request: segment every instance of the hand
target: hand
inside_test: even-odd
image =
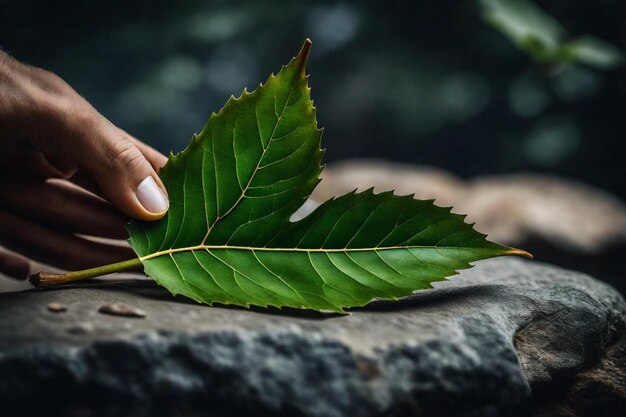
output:
[[[99,113],[64,81],[52,73],[18,62],[0,50],[0,244],[9,250],[0,248],[0,272],[16,278],[26,278],[30,271],[29,258],[70,270],[83,269],[136,257],[129,247],[86,239],[80,235],[119,239],[127,237],[123,227],[129,216],[143,220],[156,220],[164,216],[168,208],[166,191],[156,172],[167,161],[164,156],[117,127]]]

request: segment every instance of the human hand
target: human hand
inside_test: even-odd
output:
[[[165,215],[168,205],[165,189],[156,172],[166,161],[165,156],[121,130],[100,114],[65,82],[50,72],[18,62],[0,50],[0,242],[6,249],[0,248],[0,272],[16,278],[26,278],[30,271],[29,258],[70,270],[83,269],[128,259],[135,256],[129,247],[86,239],[78,235],[117,239],[126,238],[124,226],[128,216],[143,220],[157,220]]]

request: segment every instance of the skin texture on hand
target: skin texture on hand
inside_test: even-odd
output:
[[[166,163],[166,157],[117,127],[99,113],[63,80],[50,72],[21,63],[0,51],[0,246],[0,272],[16,278],[26,278],[30,271],[29,258],[65,269],[83,269],[133,258],[134,254],[128,246],[98,242],[82,236],[118,239],[126,237],[123,225],[130,217],[146,220],[156,220],[164,216],[168,207],[166,192],[157,174],[158,169]]]

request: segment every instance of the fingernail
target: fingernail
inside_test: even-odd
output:
[[[152,176],[147,176],[139,185],[136,194],[138,200],[146,210],[152,213],[160,213],[164,211],[170,206],[167,198]]]

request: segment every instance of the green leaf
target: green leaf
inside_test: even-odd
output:
[[[562,25],[533,2],[528,0],[480,0],[482,7],[484,20],[510,39],[517,47],[525,51],[537,61],[543,63],[558,64],[581,63],[597,68],[606,70],[615,68],[624,64],[624,56],[621,50],[613,45],[592,36],[584,36],[565,42],[567,34]]]
[[[557,53],[561,42],[566,33],[560,23],[554,19],[531,1],[523,0],[481,0],[484,19],[505,35],[521,49],[526,51],[539,61],[551,61]]]
[[[460,216],[426,201],[386,193],[374,194],[371,190],[346,195],[326,202],[304,219],[292,223],[289,218],[305,201],[319,181],[321,156],[320,143],[322,132],[318,127],[304,69],[311,43],[307,40],[298,56],[252,93],[245,92],[238,98],[231,98],[220,112],[211,116],[204,128],[180,155],[171,155],[160,175],[169,193],[170,209],[165,218],[156,222],[133,222],[128,225],[131,244],[139,256],[147,274],[174,294],[181,294],[202,303],[290,307],[340,311],[347,307],[364,305],[374,299],[393,299],[410,294],[470,266],[471,261],[508,254],[529,255],[525,252],[489,242]]]
[[[563,52],[568,59],[582,63],[601,69],[612,69],[624,65],[625,61],[624,55],[621,50],[613,45],[595,37],[589,36],[584,36],[575,39],[567,43],[563,47]]]

